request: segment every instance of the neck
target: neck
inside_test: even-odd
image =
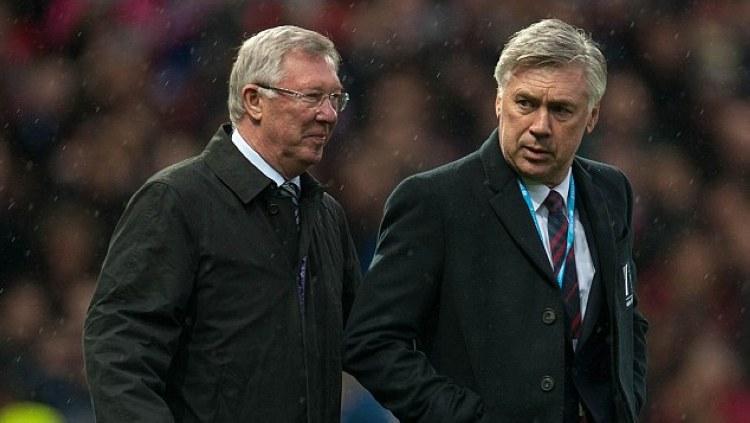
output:
[[[283,165],[283,161],[279,155],[275,154],[272,150],[266,147],[272,143],[266,141],[257,131],[254,131],[252,126],[243,121],[236,128],[243,140],[275,170],[284,177],[285,180],[290,180],[299,175],[303,172],[296,172],[292,171]]]

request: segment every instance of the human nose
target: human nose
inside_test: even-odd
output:
[[[316,116],[321,120],[328,122],[335,123],[337,119],[338,113],[336,107],[334,107],[333,101],[330,96],[324,96],[324,97],[321,103],[318,107]]]
[[[540,138],[545,137],[549,135],[551,131],[550,119],[550,115],[546,108],[541,107],[535,112],[534,117],[529,130],[535,137]]]

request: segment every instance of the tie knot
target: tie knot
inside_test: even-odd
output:
[[[563,200],[561,195],[555,190],[551,190],[544,202],[544,204],[548,209],[550,213],[561,213],[563,209]]]
[[[290,198],[296,203],[298,200],[300,195],[300,191],[298,186],[290,181],[283,183],[279,188],[279,194],[284,197]]]

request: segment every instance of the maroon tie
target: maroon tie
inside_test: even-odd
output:
[[[565,260],[565,265],[562,288],[563,301],[565,306],[568,327],[572,341],[580,338],[582,323],[579,292],[575,260],[574,249],[572,244],[566,258],[565,255],[567,239],[568,223],[562,197],[558,192],[551,190],[544,203],[549,212],[548,219],[548,230],[550,250],[555,277]]]

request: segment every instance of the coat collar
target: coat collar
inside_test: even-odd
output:
[[[203,153],[207,164],[222,182],[237,195],[242,202],[247,204],[270,185],[275,185],[271,179],[266,176],[250,163],[234,145],[231,140],[232,128],[231,124],[224,124],[217,131],[209,142]],[[323,188],[318,181],[306,172],[300,175],[302,188],[302,200],[309,198],[316,198],[322,195]]]

